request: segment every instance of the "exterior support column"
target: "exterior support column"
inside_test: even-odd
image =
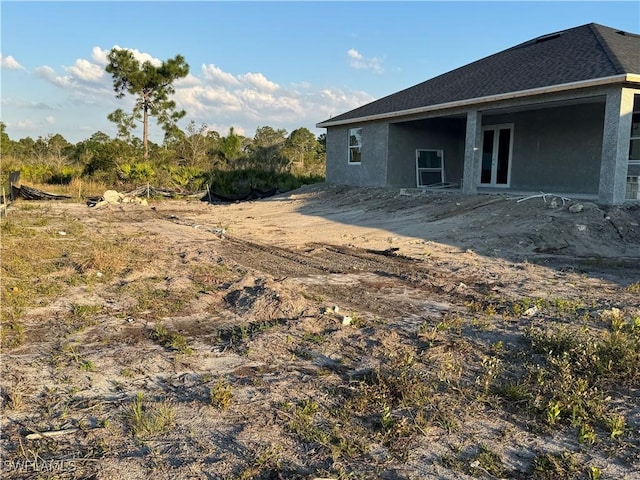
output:
[[[473,194],[477,193],[480,175],[481,150],[482,132],[482,115],[478,110],[474,110],[467,113],[464,159],[462,190],[464,194]]]
[[[599,189],[598,199],[601,204],[614,205],[623,203],[625,199],[625,192],[631,129],[634,94],[633,89],[623,88],[618,89],[607,92],[605,108]]]

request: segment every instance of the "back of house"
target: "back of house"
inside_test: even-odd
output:
[[[547,192],[591,199],[603,204],[619,204],[640,197],[640,35],[592,23],[538,37],[317,124],[318,128],[327,128],[327,181],[342,184],[399,188],[460,188],[464,193],[495,192]]]

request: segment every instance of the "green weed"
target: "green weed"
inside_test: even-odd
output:
[[[303,340],[310,343],[318,344],[322,344],[326,339],[325,335],[321,333],[307,333],[303,335]]]
[[[194,352],[188,345],[188,343],[185,337],[179,334],[170,332],[161,324],[158,324],[151,333],[151,338],[159,344],[167,348],[169,348],[180,353],[189,355]]]
[[[69,327],[71,333],[79,332],[90,326],[98,324],[95,316],[102,310],[102,306],[96,305],[73,304],[71,307],[70,317],[66,321]]]
[[[583,466],[581,461],[576,455],[569,452],[563,452],[559,454],[552,454],[548,453],[534,458],[532,465],[531,478],[535,480],[552,480],[574,478],[578,478],[583,472]]]
[[[89,360],[85,360],[80,363],[80,369],[86,371],[91,372],[95,371],[95,365],[93,361]]]
[[[606,419],[606,423],[608,427],[610,434],[610,439],[615,439],[619,437],[624,433],[625,429],[625,421],[624,416],[617,414],[613,414]]]
[[[25,340],[25,330],[23,324],[14,319],[10,319],[7,321],[2,321],[0,324],[0,346],[4,349],[10,349],[15,348],[23,344]],[[19,315],[20,311],[15,311],[11,313]]]
[[[218,378],[216,384],[209,389],[209,397],[211,405],[219,409],[224,409],[228,408],[231,403],[233,395],[231,386],[221,378]]]
[[[507,473],[501,458],[497,453],[482,445],[479,452],[471,458],[471,474],[475,470],[482,470],[488,473],[495,478],[504,478],[506,473]]]
[[[125,413],[125,419],[134,436],[143,439],[167,432],[173,424],[175,420],[175,412],[168,404],[164,402],[157,405],[150,405],[145,401],[143,392],[139,392],[128,407]]]
[[[257,450],[256,452],[252,452],[249,464],[241,473],[237,478],[240,480],[247,480],[261,478],[260,474],[266,474],[271,478],[274,472],[280,471],[282,467],[281,452],[281,448],[277,445],[271,445],[271,446]]]

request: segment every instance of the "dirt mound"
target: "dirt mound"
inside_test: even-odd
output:
[[[228,307],[245,321],[253,322],[258,321],[268,321],[301,317],[308,306],[306,301],[298,294],[292,292],[283,286],[281,282],[263,278],[256,278],[251,275],[247,275],[242,280],[231,287],[224,297]]]
[[[309,197],[309,205],[300,207],[300,212],[319,216],[348,225],[384,229],[389,233],[441,243],[487,255],[518,259],[539,254],[550,254],[568,256],[609,258],[640,258],[640,205],[636,204],[608,207],[601,207],[591,202],[568,199],[552,195],[541,195],[527,197],[503,194],[465,196],[459,193],[410,192],[377,188],[334,186],[327,185],[322,187],[309,187],[309,193],[300,193],[300,198]]]

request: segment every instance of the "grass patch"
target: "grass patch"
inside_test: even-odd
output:
[[[69,333],[75,333],[83,331],[86,328],[97,324],[96,316],[102,311],[102,305],[77,304],[73,303],[71,307],[70,314],[65,320],[65,322],[69,329]]]
[[[277,445],[268,446],[257,449],[249,454],[249,463],[236,478],[239,480],[248,480],[260,478],[284,478],[279,474],[282,469],[282,455],[281,448]]]
[[[509,408],[533,416],[542,424],[552,428],[573,427],[580,443],[589,445],[608,437],[611,441],[623,437],[626,431],[626,418],[612,409],[611,399],[615,397],[618,389],[637,385],[640,380],[640,332],[634,318],[626,317],[620,310],[604,310],[600,316],[601,324],[594,327],[566,325],[528,328],[522,336],[528,352],[522,363],[515,363],[484,380],[487,389],[504,401]],[[512,352],[506,351],[499,354],[503,358],[513,359]],[[529,363],[525,358],[535,356],[536,364]]]
[[[144,399],[144,394],[139,392],[128,407],[125,413],[125,419],[135,438],[145,439],[168,431],[175,421],[175,413],[171,406],[165,402],[157,404],[151,404]]]
[[[248,323],[228,329],[221,330],[219,333],[219,337],[222,342],[230,346],[237,345],[259,334],[285,324],[287,323],[288,319],[275,319],[269,320]]]
[[[10,218],[4,218],[0,223],[2,238],[0,253],[2,260],[0,264],[0,275],[2,282],[0,289],[0,315],[1,339],[3,347],[12,348],[22,344],[24,340],[24,313],[30,308],[46,306],[53,300],[59,298],[65,288],[65,276],[73,272],[60,272],[59,260],[67,254],[70,243],[61,241],[57,230],[74,229],[78,231],[77,223],[58,217],[49,217],[49,210],[38,205],[18,203],[12,212]]]
[[[533,479],[538,480],[555,480],[561,478],[580,478],[588,470],[582,463],[577,455],[566,451],[558,454],[552,454],[548,453],[535,457],[533,461],[531,474]]]
[[[161,323],[154,328],[151,334],[152,340],[165,347],[171,349],[180,353],[189,355],[194,352],[192,350],[188,345],[188,343],[185,337],[179,334],[168,331]]]
[[[178,290],[172,290],[163,285],[158,286],[158,279],[155,278],[123,284],[118,289],[120,294],[130,296],[136,303],[135,307],[130,313],[141,312],[145,312],[153,315],[157,317],[185,315],[189,313],[189,304],[196,292],[195,289],[189,288]],[[161,282],[166,281],[162,278]]]
[[[283,410],[289,412],[291,420],[288,424],[289,431],[306,442],[317,444],[325,448],[330,454],[334,462],[340,459],[352,459],[363,454],[366,450],[364,432],[353,427],[346,429],[340,422],[344,417],[338,412],[327,412],[321,413],[319,404],[312,400],[306,400],[296,405],[290,404],[283,405]],[[331,415],[331,413],[337,414],[337,416]]]
[[[105,238],[101,239],[96,239],[86,243],[82,253],[75,260],[78,270],[82,273],[97,272],[108,277],[113,276],[134,268],[150,258],[152,254],[149,252],[143,252],[140,246],[130,239],[112,239]]]
[[[0,346],[4,349],[10,349],[15,348],[23,344],[25,340],[25,330],[23,324],[17,320],[11,319],[7,321],[3,320],[0,324]],[[14,310],[12,313],[19,313]]]
[[[231,385],[227,382],[222,379],[223,378],[218,378],[216,384],[209,388],[209,394],[210,404],[216,408],[223,410],[229,407],[233,396],[232,389]]]

